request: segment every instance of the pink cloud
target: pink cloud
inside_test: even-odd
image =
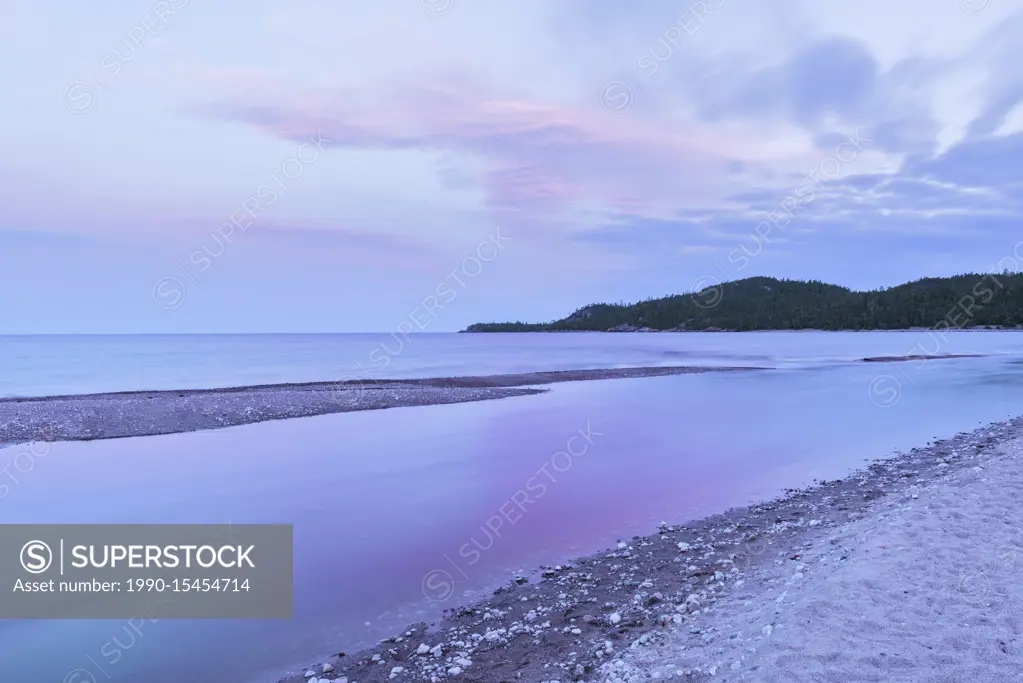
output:
[[[484,189],[489,206],[504,222],[512,221],[522,228],[535,227],[566,210],[599,207],[611,214],[662,216],[725,191],[721,181],[731,160],[769,155],[764,141],[693,123],[648,120],[631,111],[613,115],[600,109],[550,104],[493,96],[489,88],[458,78],[449,77],[423,81],[405,88],[373,91],[345,89],[311,91],[291,98],[263,93],[219,104],[211,110],[225,119],[249,123],[275,136],[299,141],[320,132],[336,147],[359,149],[427,149],[472,157],[482,169],[478,184]]]

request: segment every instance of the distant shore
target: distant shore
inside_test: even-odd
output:
[[[766,368],[659,366],[651,367],[577,370],[437,378],[294,383],[206,389],[139,391],[42,397],[0,398],[0,446],[33,441],[79,441],[168,434],[221,428],[266,421],[356,411],[480,401],[536,394],[546,391],[542,385],[562,382],[650,377],[711,372],[751,371]]]
[[[669,328],[663,329],[632,326],[621,326],[604,330],[596,329],[493,330],[479,329],[463,329],[458,333],[471,334],[531,334],[542,333],[595,334],[670,333],[693,334],[711,334],[732,333],[736,334],[767,333],[907,333],[933,332],[943,335],[950,333],[971,332],[1023,332],[1023,328],[1017,326],[1007,327],[986,326],[951,328],[919,327],[884,329],[838,329],[808,328],[786,329],[764,328],[741,330],[714,327],[699,329],[689,329]]]
[[[479,333],[578,330],[621,332],[759,331],[783,329],[851,331],[862,330],[929,329],[943,332],[951,328],[1023,328],[1023,320],[1018,303],[1023,287],[1023,273],[970,273],[938,278],[926,278],[879,290],[859,291],[814,280],[803,281],[756,276],[708,285],[699,291],[652,298],[630,304],[595,303],[579,308],[564,318],[541,323],[507,322],[473,323],[463,331]]]

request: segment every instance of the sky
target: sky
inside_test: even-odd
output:
[[[0,109],[0,285],[0,333],[389,332],[413,315],[419,331],[456,331],[474,322],[556,320],[589,303],[641,300],[756,275],[818,280],[869,290],[929,276],[1023,268],[1023,0],[681,0],[374,0],[244,0],[106,0],[98,4],[0,0],[0,77],[7,105]]]

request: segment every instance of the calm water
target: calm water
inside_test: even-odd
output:
[[[516,572],[609,546],[618,538],[651,531],[659,521],[683,521],[777,494],[786,487],[839,476],[871,458],[1023,412],[1023,336],[1005,332],[948,334],[947,341],[911,333],[811,333],[631,335],[431,335],[414,339],[374,376],[421,376],[628,365],[699,363],[767,365],[781,369],[763,372],[556,384],[548,394],[480,403],[351,413],[160,437],[36,446],[31,464],[0,502],[0,522],[278,522],[295,524],[296,618],[289,622],[165,622],[146,624],[133,639],[125,622],[0,622],[0,680],[81,683],[96,681],[171,683],[192,680],[244,683],[267,680],[329,652],[355,649],[483,591]],[[24,394],[322,379],[390,339],[386,336],[324,336],[73,338],[0,339],[0,370],[5,394]],[[528,501],[523,517],[496,536],[482,528],[544,466],[556,479]],[[877,365],[851,362],[860,356],[910,354],[918,343],[941,353],[998,353],[988,358]],[[585,452],[569,463],[551,460],[580,429],[592,435]],[[22,447],[0,450],[0,471],[11,463]]]
[[[570,334],[422,334],[405,337],[395,334],[278,335],[0,336],[0,396],[33,396],[127,390],[223,387],[268,383],[347,379],[456,376],[562,369],[670,365],[806,366],[851,361],[867,356],[931,353],[1023,353],[1023,335],[1013,332],[962,332],[945,334],[886,332],[857,333],[765,332],[736,334],[693,333],[631,334],[576,333]]]

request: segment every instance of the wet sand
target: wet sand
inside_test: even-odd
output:
[[[750,371],[764,368],[661,366],[613,369],[598,369],[421,379],[367,380],[348,379],[340,381],[206,389],[145,391],[21,398],[0,398],[0,445],[36,441],[78,441],[167,434],[213,429],[266,421],[354,411],[480,401],[535,394],[546,391],[538,386],[561,382],[649,377],[710,372]]]
[[[281,680],[374,683],[388,681],[452,681],[482,683],[570,681],[636,682],[651,679],[785,681],[856,680],[943,680],[942,667],[956,666],[963,680],[1008,680],[1023,673],[1023,593],[1015,588],[1012,563],[991,564],[997,550],[1023,551],[1016,521],[1023,524],[1023,510],[1014,504],[1023,478],[1023,418],[1015,418],[875,462],[841,480],[821,482],[778,499],[693,522],[662,525],[657,533],[620,541],[616,547],[561,566],[543,568],[496,590],[491,598],[449,612],[441,624],[418,624],[366,651],[338,655]],[[445,587],[443,575],[423,578],[426,598]],[[988,619],[983,611],[998,599],[1007,601]],[[1008,586],[992,589],[1003,578]]]

